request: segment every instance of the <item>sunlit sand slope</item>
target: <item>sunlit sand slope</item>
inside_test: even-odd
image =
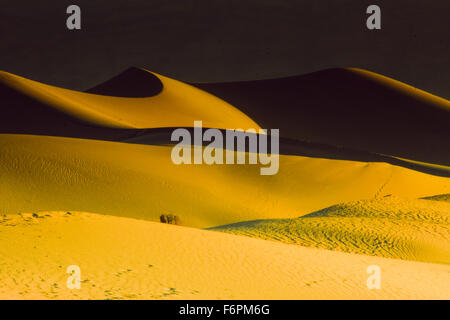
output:
[[[290,156],[280,156],[279,174],[268,176],[260,175],[260,165],[174,165],[171,159],[171,147],[155,146],[66,138],[18,135],[0,135],[0,212],[10,213],[64,210],[82,211],[126,216],[159,221],[160,214],[174,214],[179,216],[183,224],[198,227],[209,227],[256,219],[293,218],[342,202],[379,197],[390,194],[415,198],[449,193],[449,179],[430,175],[382,163],[369,163]]]
[[[450,299],[450,266],[422,263],[342,253],[308,248],[214,232],[118,217],[82,213],[44,212],[33,216],[28,214],[0,217],[0,282],[0,299],[134,299],[326,299],[331,298],[354,299],[422,299]],[[78,265],[81,270],[81,290],[69,290],[66,285],[68,276],[66,272],[68,265]],[[369,290],[366,285],[369,275],[366,271],[369,265],[378,265],[381,269],[381,290]]]
[[[199,87],[225,100],[239,108],[264,128],[280,128],[281,135],[285,137],[348,147],[420,161],[450,166],[450,150],[445,142],[450,140],[450,102],[405,84],[372,72],[353,68],[341,69],[337,68],[305,75],[279,79],[228,83],[194,84]]]
[[[172,79],[140,70],[133,69],[127,73],[140,74],[139,82],[128,84],[134,87],[144,86],[152,96],[139,98],[131,97],[116,97],[80,92],[54,87],[30,80],[5,72],[0,72],[0,133],[22,133],[96,138],[108,134],[85,126],[103,127],[109,129],[132,129],[141,128],[193,126],[194,120],[202,120],[205,127],[214,127],[226,129],[240,128],[245,129],[251,128],[258,129],[258,125],[237,109],[225,102],[205,92],[191,86]],[[145,77],[151,79],[150,83],[144,81]],[[124,92],[117,88],[119,94]]]
[[[393,197],[388,198],[360,201],[336,205],[295,219],[265,220],[245,222],[213,229],[231,233],[267,239],[313,247],[324,248],[332,250],[403,259],[450,264],[450,203],[424,200],[404,199]]]

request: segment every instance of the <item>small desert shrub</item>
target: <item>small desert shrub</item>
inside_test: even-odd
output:
[[[160,217],[160,221],[161,223],[165,223],[177,225],[179,224],[179,217],[175,215],[169,214],[162,214]]]

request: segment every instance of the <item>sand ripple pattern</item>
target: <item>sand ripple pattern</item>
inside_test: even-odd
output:
[[[450,202],[410,199],[404,199],[390,196],[381,199],[365,200],[335,205],[319,211],[294,219],[279,219],[251,221],[213,228],[225,232],[293,244],[339,251],[410,260],[438,263],[450,264]]]

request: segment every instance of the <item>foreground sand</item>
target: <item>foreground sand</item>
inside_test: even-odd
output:
[[[4,216],[0,226],[0,239],[3,244],[0,248],[0,299],[143,299],[315,299],[319,298],[372,299],[417,298],[450,299],[450,266],[398,260],[335,252],[273,242],[208,231],[118,217],[82,213],[48,212],[34,217],[30,214]],[[366,271],[367,267],[375,264],[382,268],[382,290],[369,290],[366,285],[368,275]],[[66,268],[70,265],[81,266],[81,290],[70,290],[66,288]]]

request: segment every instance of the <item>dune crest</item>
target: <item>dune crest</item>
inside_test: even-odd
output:
[[[36,134],[101,139],[110,136],[110,140],[115,140],[129,136],[133,129],[138,129],[168,127],[192,127],[195,120],[202,120],[206,127],[220,128],[224,129],[249,128],[259,129],[258,125],[236,108],[210,94],[184,83],[156,74],[141,69],[137,78],[142,82],[143,74],[147,73],[151,83],[158,82],[163,87],[153,96],[143,98],[127,97],[116,97],[90,93],[79,92],[47,85],[4,72],[0,72],[0,106],[2,114],[0,121],[0,133],[10,133]],[[112,80],[92,91],[107,93],[111,90],[116,88],[116,81]],[[141,85],[154,91],[153,87],[144,81]],[[118,94],[128,88],[121,82],[122,89],[117,89]],[[136,73],[136,71],[128,71],[127,75]],[[132,87],[139,84],[127,83]]]
[[[160,94],[164,87],[160,79],[152,73],[139,68],[131,67],[107,81],[85,91],[86,92],[100,95],[120,97],[141,98],[146,98]]]

